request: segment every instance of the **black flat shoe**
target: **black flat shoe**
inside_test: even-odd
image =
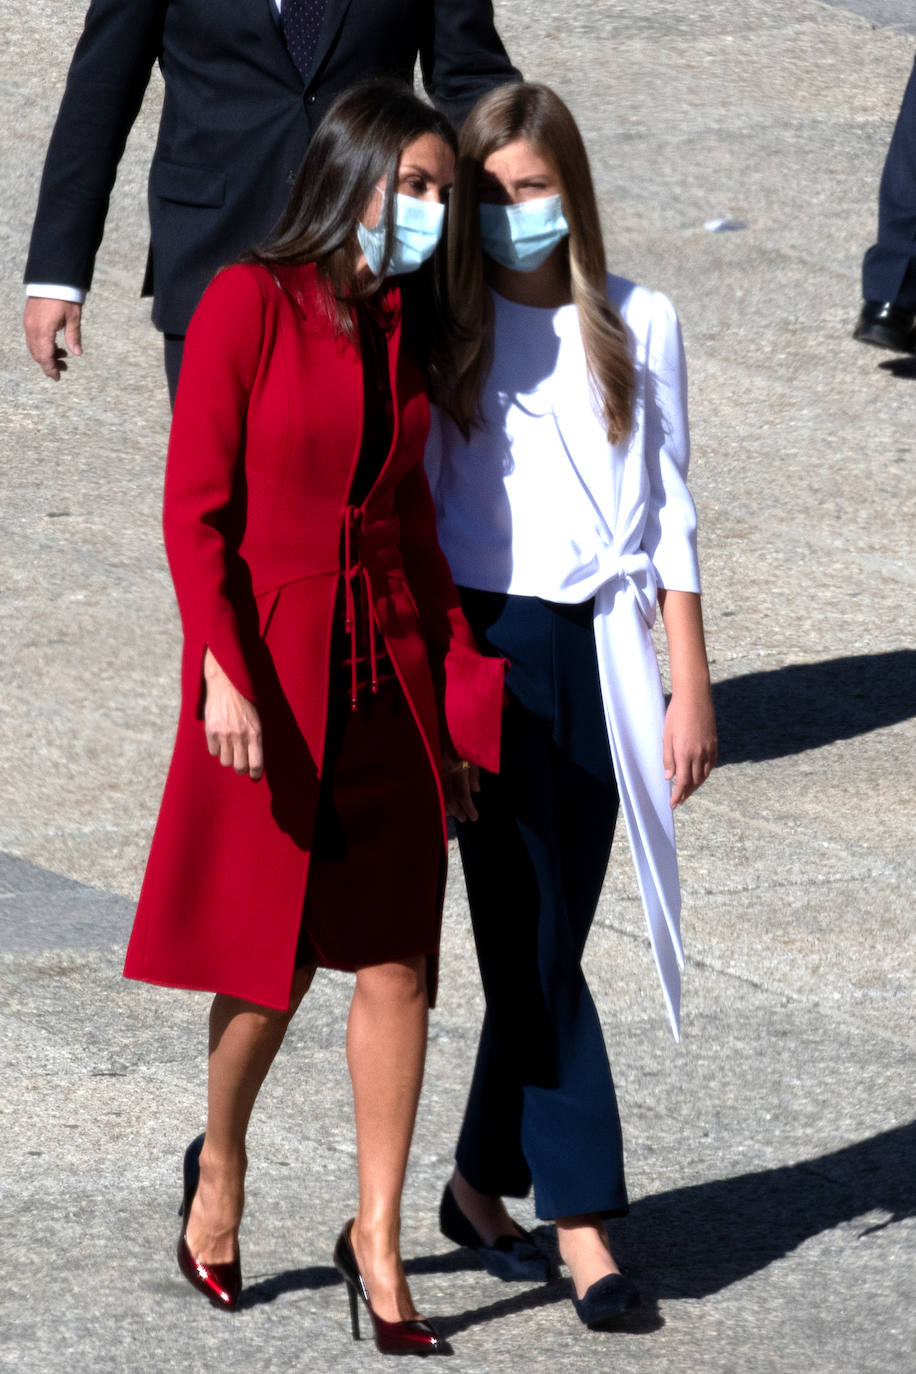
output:
[[[573,1287],[572,1301],[577,1314],[584,1325],[600,1328],[605,1323],[610,1322],[640,1305],[640,1295],[633,1281],[623,1274],[613,1273],[605,1276],[591,1285],[580,1300],[576,1295]]]
[[[891,302],[865,301],[852,337],[861,342],[903,353],[916,353],[916,313],[902,308]]]
[[[552,1268],[550,1259],[537,1245],[532,1237],[519,1226],[520,1235],[499,1236],[492,1246],[488,1246],[458,1206],[450,1187],[446,1184],[440,1204],[439,1222],[441,1233],[455,1244],[470,1249],[477,1255],[486,1271],[493,1276],[506,1281],[546,1282],[551,1278]]]
[[[242,1287],[241,1265],[238,1258],[230,1262],[205,1264],[194,1257],[187,1243],[186,1230],[192,1204],[199,1181],[199,1158],[204,1139],[203,1133],[191,1143],[185,1154],[183,1169],[183,1201],[178,1213],[184,1219],[177,1247],[177,1258],[180,1271],[192,1286],[209,1299],[216,1306],[229,1311],[237,1306]]]
[[[376,1346],[380,1353],[396,1355],[416,1354],[422,1356],[440,1353],[440,1339],[432,1324],[422,1319],[388,1322],[377,1315],[371,1305],[366,1284],[359,1270],[350,1237],[353,1221],[349,1220],[338,1238],[333,1255],[333,1264],[344,1281],[348,1294],[353,1340],[360,1340],[359,1301],[364,1304],[372,1324]]]

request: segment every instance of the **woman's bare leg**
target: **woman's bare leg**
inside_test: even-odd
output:
[[[570,1271],[577,1297],[581,1299],[592,1284],[611,1273],[618,1273],[619,1269],[610,1250],[605,1223],[598,1213],[557,1219],[556,1225],[560,1255]]]
[[[365,967],[358,971],[347,1031],[347,1053],[354,1094],[359,1188],[359,1204],[351,1241],[376,1314],[386,1321],[408,1320],[417,1317],[400,1258],[400,1203],[424,1067],[428,1017],[426,957]]]
[[[283,1012],[217,993],[211,1006],[210,1021],[207,1130],[200,1158],[200,1179],[187,1223],[187,1242],[192,1255],[208,1264],[231,1262],[237,1253],[237,1235],[244,1203],[244,1180],[247,1163],[245,1144],[248,1123],[257,1095],[284,1037],[291,1020],[311,982],[315,969],[311,965],[295,970],[289,1011]]]

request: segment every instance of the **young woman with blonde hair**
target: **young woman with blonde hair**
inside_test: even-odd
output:
[[[547,1277],[547,1259],[509,1217],[501,1198],[534,1192],[537,1215],[557,1223],[560,1254],[572,1273],[576,1311],[587,1325],[602,1324],[639,1302],[634,1283],[620,1274],[609,1247],[604,1221],[627,1211],[619,1118],[602,1030],[580,963],[607,867],[618,804],[624,814],[672,1030],[679,1035],[680,899],[671,812],[705,781],[716,760],[716,735],[701,617],[693,503],[686,487],[688,449],[683,352],[677,317],[668,299],[607,272],[588,158],[568,107],[543,85],[517,84],[490,92],[472,111],[461,134],[450,226],[450,294],[461,328],[455,389],[435,417],[426,456],[440,539],[481,649],[510,659],[500,775],[483,774],[475,824],[458,827],[487,1009],[453,1176],[442,1198],[441,1223],[445,1235],[476,1250],[488,1270],[502,1277]],[[666,711],[650,632],[658,603],[669,643],[672,695]]]

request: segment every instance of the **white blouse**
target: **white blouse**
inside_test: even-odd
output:
[[[684,354],[676,313],[666,297],[611,275],[606,290],[630,334],[636,373],[633,429],[625,442],[610,446],[591,387],[575,306],[546,310],[517,305],[493,293],[495,323],[493,364],[482,395],[483,426],[473,430],[467,443],[447,414],[434,407],[426,463],[437,512],[439,539],[458,585],[569,602],[595,597],[594,629],[609,743],[649,931],[674,1037],[679,1038],[680,971],[684,962],[679,930],[680,896],[669,786],[662,763],[664,700],[651,634],[658,586],[699,593],[695,510],[686,483],[689,452]]]

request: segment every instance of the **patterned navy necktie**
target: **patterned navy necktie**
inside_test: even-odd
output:
[[[327,0],[282,0],[280,15],[281,27],[288,51],[303,80],[307,83],[317,44]]]

